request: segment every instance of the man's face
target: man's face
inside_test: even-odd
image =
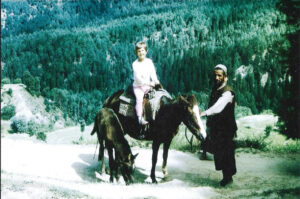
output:
[[[217,70],[214,70],[214,81],[216,86],[218,87],[222,85],[224,83],[225,79],[224,73],[223,70],[219,69],[215,69]]]
[[[141,61],[145,59],[147,52],[144,48],[141,48],[136,51],[139,61],[140,60]]]

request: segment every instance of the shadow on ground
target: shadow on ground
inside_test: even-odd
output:
[[[102,174],[101,173],[101,161],[98,161],[98,157],[90,154],[80,154],[79,156],[84,162],[85,163],[80,162],[76,162],[71,165],[76,172],[83,180],[91,182],[105,182],[105,181],[98,178],[97,179],[96,173]],[[144,183],[148,176],[146,175],[142,172],[143,168],[135,168],[135,169],[134,175],[135,183]],[[108,159],[107,157],[104,158],[106,174],[109,174],[109,170]]]
[[[166,183],[171,181],[176,180],[186,183],[191,186],[194,187],[202,186],[219,187],[219,181],[212,179],[208,176],[207,177],[200,173],[198,174],[193,173],[193,171],[184,171],[175,167],[168,167],[169,174],[163,177],[157,176],[157,179],[161,179],[159,183]],[[77,173],[84,181],[93,182],[108,182],[97,178],[96,173],[101,174],[101,162],[98,161],[98,157],[90,154],[80,154],[79,157],[84,162],[76,162],[72,164],[73,168]],[[145,170],[145,169],[140,167],[136,167],[134,173],[134,182],[141,184],[148,184],[152,182],[146,179],[148,178],[149,180],[150,172]],[[109,174],[108,158],[106,156],[104,160],[105,162],[106,174],[110,175]],[[157,167],[156,170],[158,174],[162,167]],[[207,160],[210,161],[212,160]]]

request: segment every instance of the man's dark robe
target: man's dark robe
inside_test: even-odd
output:
[[[212,151],[214,155],[214,159],[215,165],[216,170],[221,170],[230,176],[236,174],[236,167],[234,154],[235,146],[233,139],[236,133],[237,127],[234,114],[235,98],[233,99],[232,103],[228,103],[225,107],[220,113],[210,116],[208,116],[207,121],[207,127],[209,128],[211,143],[210,141]],[[233,90],[230,86],[226,86],[218,90],[214,88],[211,94],[209,103],[209,107],[213,106],[222,95],[224,92],[230,91],[234,97],[235,95]]]

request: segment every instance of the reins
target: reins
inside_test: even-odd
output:
[[[193,150],[193,144],[192,146],[194,136],[192,135],[190,140],[188,139],[187,134],[187,127],[185,127],[185,136],[187,140],[190,145],[191,151]]]

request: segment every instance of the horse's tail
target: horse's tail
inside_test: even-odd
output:
[[[99,121],[101,120],[98,120],[99,114],[97,114],[94,120],[94,126],[92,132],[89,134],[94,135],[96,131],[97,133],[98,141],[100,145],[98,157],[98,161],[102,161],[102,172],[105,170],[103,170],[104,168],[104,161],[103,163],[104,152],[103,137],[101,136],[98,122]],[[96,148],[97,150],[97,146],[96,144]]]
[[[94,126],[92,132],[91,131],[90,135],[94,135],[94,133],[98,131],[98,125],[97,118],[97,114],[94,120]]]

